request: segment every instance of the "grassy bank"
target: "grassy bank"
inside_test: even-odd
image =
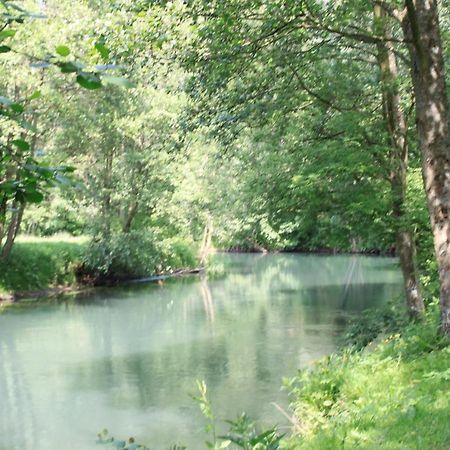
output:
[[[317,363],[312,370],[304,371],[288,383],[298,424],[296,433],[283,444],[282,449],[376,449],[381,448],[389,450],[424,449],[450,449],[450,348],[448,340],[439,337],[437,333],[437,316],[435,307],[423,323],[406,326],[398,332],[379,338],[363,350],[357,351],[347,348],[337,355],[332,355]]]
[[[199,264],[194,246],[179,239],[172,238],[159,241],[140,239],[140,235],[115,240],[112,245],[106,246],[90,242],[88,237],[73,237],[66,235],[56,235],[51,237],[19,237],[8,260],[0,263],[0,301],[26,295],[34,296],[45,294],[47,290],[63,287],[73,287],[79,284],[95,282],[94,284],[110,284],[118,281],[164,273],[171,273],[181,269],[190,269]]]
[[[64,235],[59,235],[45,238],[25,237],[19,237],[8,260],[0,263],[0,296],[6,298],[20,292],[37,291],[55,287],[72,285],[76,283],[75,269],[79,265],[87,244],[87,237],[72,237]]]

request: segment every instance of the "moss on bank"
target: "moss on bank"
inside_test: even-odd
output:
[[[424,323],[406,326],[401,331],[388,336],[360,351],[344,350],[341,354],[332,355],[317,363],[313,370],[303,371],[288,383],[292,394],[293,405],[299,424],[298,432],[283,444],[284,449],[375,449],[381,448],[389,450],[424,449],[450,449],[450,347],[447,339],[439,337],[437,333],[437,320],[435,307]]]

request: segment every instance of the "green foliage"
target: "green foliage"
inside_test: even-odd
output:
[[[73,53],[67,45],[52,45],[44,49],[37,43],[43,29],[31,21],[38,18],[47,21],[47,16],[28,11],[37,7],[41,10],[49,5],[39,5],[27,4],[20,6],[14,2],[0,2],[0,11],[4,19],[0,39],[11,41],[11,45],[0,45],[0,53],[9,53],[1,62],[1,69],[4,81],[0,85],[0,89],[6,94],[1,97],[0,122],[0,244],[3,244],[2,258],[8,258],[20,225],[23,212],[28,204],[42,203],[50,187],[70,184],[68,175],[75,169],[65,163],[53,165],[38,156],[44,152],[36,147],[40,137],[37,125],[39,114],[36,108],[30,102],[40,98],[42,94],[41,89],[35,89],[36,83],[40,88],[44,84],[45,76],[36,77],[33,70],[59,69],[61,73],[74,74],[79,85],[87,89],[95,89],[101,87],[101,78],[104,68],[95,68],[87,62],[66,59]],[[127,84],[119,77],[114,77],[116,84]],[[39,58],[38,54],[43,54],[45,49],[47,55],[43,58]],[[50,47],[54,47],[55,55],[48,52]],[[52,32],[47,32],[46,37],[52,39]],[[26,38],[27,34],[32,36],[29,43]],[[37,37],[32,34],[38,30]]]
[[[101,282],[140,277],[197,265],[195,248],[206,226],[212,225],[216,245],[230,249],[329,249],[345,251],[391,251],[395,244],[395,229],[412,225],[417,236],[422,281],[427,291],[429,311],[424,323],[405,328],[403,310],[393,303],[375,313],[368,313],[348,330],[347,342],[357,349],[385,338],[379,347],[332,356],[290,382],[295,408],[303,429],[302,437],[292,437],[293,448],[338,448],[346,446],[369,448],[438,448],[448,444],[448,349],[437,333],[435,296],[439,285],[413,132],[414,118],[408,117],[411,165],[405,222],[397,223],[392,213],[390,144],[380,106],[382,98],[375,50],[380,24],[373,22],[373,3],[361,1],[223,1],[157,2],[122,0],[115,2],[49,0],[42,3],[48,16],[26,10],[29,4],[1,0],[0,73],[0,239],[25,205],[34,204],[24,215],[25,230],[44,235],[64,230],[77,235],[89,231],[91,242],[20,242],[13,250],[10,261],[0,263],[0,288],[6,292],[75,283],[75,268],[86,280]],[[275,429],[260,431],[245,414],[230,422],[230,434],[216,438],[215,420],[204,383],[200,383],[198,402],[208,422],[209,448],[276,449],[282,439]],[[70,195],[48,196],[51,187],[70,185],[74,165],[85,187]],[[400,57],[398,86],[405,112],[410,105],[411,87],[403,61]],[[399,56],[405,53],[402,41],[395,39],[391,42]],[[448,43],[450,24],[444,15],[443,36]],[[117,441],[124,448],[139,448],[133,442]],[[398,23],[392,22],[393,36],[401,35]],[[105,434],[98,438],[106,443],[110,438]]]
[[[98,75],[89,73],[87,72],[79,72],[76,78],[77,83],[84,88],[91,90],[96,89],[98,89],[102,87],[102,83],[100,78]]]
[[[57,236],[52,238],[28,239],[21,238],[14,247],[9,262],[0,262],[0,294],[7,295],[14,292],[35,291],[57,286],[72,285],[76,283],[75,273],[86,247],[86,239],[80,238],[70,238],[66,236]]]
[[[425,194],[423,190],[423,180],[420,168],[418,168],[409,170],[408,182],[407,205],[416,236],[417,246],[417,255],[418,265],[420,269],[422,285],[426,293],[426,300],[439,296],[439,282],[437,264],[435,257],[433,240],[428,213],[425,207]]]
[[[450,436],[448,428],[450,398],[447,384],[450,355],[448,340],[437,335],[437,306],[424,322],[403,327],[399,333],[385,336],[382,342],[360,352],[344,352],[321,361],[311,370],[304,371],[286,384],[292,393],[293,406],[301,426],[300,432],[286,441],[282,448],[291,449],[332,449],[345,447],[370,449],[382,447],[390,450],[404,448],[446,448],[450,442]]]
[[[225,421],[229,424],[229,430],[227,434],[223,436],[216,436],[216,418],[213,412],[212,406],[207,394],[207,387],[204,381],[197,380],[198,395],[193,395],[192,398],[199,406],[202,414],[206,420],[206,425],[204,430],[209,439],[205,442],[206,448],[216,450],[229,449],[258,450],[275,450],[279,448],[284,435],[280,434],[275,427],[265,430],[259,430],[256,424],[244,413],[239,416],[234,420]],[[117,440],[110,436],[106,429],[97,434],[97,444],[108,444],[117,448],[121,448],[130,450],[139,449],[146,449],[147,447],[135,443],[134,438],[129,438],[128,441]],[[167,450],[186,450],[187,446],[173,445]]]
[[[223,448],[217,443],[216,428],[216,421],[210,401],[207,395],[207,386],[204,380],[197,380],[197,387],[199,392],[199,396],[192,396],[192,399],[198,403],[200,410],[202,414],[206,420],[205,430],[206,434],[210,436],[211,440],[206,441],[207,448],[211,448],[216,449]]]
[[[65,57],[69,56],[69,55],[71,52],[68,46],[60,45],[56,47],[56,53],[57,53],[61,56]]]
[[[219,185],[220,196],[229,208],[216,212],[217,243],[228,248],[253,249],[260,248],[322,250],[392,251],[395,246],[395,230],[407,224],[411,217],[402,225],[393,217],[390,175],[393,162],[385,119],[380,111],[381,93],[374,35],[381,32],[378,27],[373,28],[373,7],[366,2],[272,2],[257,4],[244,0],[223,3],[194,0],[180,14],[193,30],[187,46],[180,50],[183,64],[193,74],[186,87],[193,100],[194,126],[207,126],[237,162],[224,157],[219,163],[228,174],[231,166],[237,186]],[[396,84],[406,112],[411,83],[400,62]],[[418,167],[415,138],[411,133],[411,164]],[[423,195],[418,195],[414,201],[418,213],[426,212]],[[401,33],[397,23],[388,23],[394,34]]]
[[[207,387],[205,382],[197,380],[197,385],[200,395],[191,397],[199,404],[203,416],[207,419],[205,430],[206,434],[211,436],[211,440],[206,442],[206,447],[217,450],[231,448],[233,444],[238,448],[246,450],[274,450],[278,449],[283,436],[279,434],[275,427],[267,430],[259,430],[254,422],[244,413],[239,416],[234,420],[227,420],[229,427],[229,432],[223,436],[216,436],[216,419],[214,415],[210,401],[207,395]]]
[[[31,205],[25,210],[22,222],[22,231],[26,234],[38,236],[52,236],[52,235],[65,232],[73,236],[79,236],[84,234],[88,231],[87,220],[80,212],[79,208],[74,202],[58,193],[54,193],[47,198],[43,205]]]
[[[107,445],[110,447],[113,447],[117,449],[130,450],[150,450],[145,445],[139,444],[135,442],[135,438],[133,437],[128,438],[128,440],[118,440],[111,436],[109,436],[109,432],[106,428],[97,434],[97,439],[96,444]]]
[[[397,333],[404,328],[408,322],[407,312],[404,303],[403,299],[393,299],[381,307],[371,310],[365,311],[362,316],[350,322],[346,329],[346,333],[344,337],[344,343],[348,346],[360,350],[381,336]]]
[[[107,281],[114,282],[121,280],[143,277],[161,273],[171,272],[181,268],[193,268],[196,264],[195,253],[191,244],[176,238],[164,239],[160,234],[147,230],[142,231],[132,231],[128,233],[114,234],[104,239],[91,241],[86,250],[80,270],[80,276],[87,281],[98,283]]]
[[[218,438],[225,440],[223,442],[227,444],[224,448],[228,447],[229,443],[232,443],[245,450],[275,450],[279,448],[283,435],[279,434],[276,427],[262,431],[258,429],[254,421],[253,421],[244,413],[234,420],[228,420],[227,422],[230,426],[229,433]]]
[[[346,137],[324,142],[301,143],[311,131],[299,129],[296,124],[318,119],[309,116],[321,113],[311,108],[309,112],[284,117],[284,131],[274,131],[276,124],[254,131],[247,131],[230,149],[230,155],[211,163],[211,171],[215,174],[214,183],[219,207],[214,208],[216,240],[218,246],[243,250],[251,250],[263,248],[276,250],[283,249],[361,251],[391,251],[395,242],[394,226],[390,211],[392,199],[388,180],[384,176],[382,167],[378,166],[375,156],[383,151],[380,145],[367,153],[362,143],[364,130],[354,129],[355,137],[350,142]],[[336,115],[329,122],[330,134],[342,127],[340,116]],[[235,180],[231,187],[228,181],[230,169]],[[358,119],[347,114],[347,121]]]
[[[302,429],[309,432],[316,430],[322,426],[334,412],[333,408],[340,397],[341,389],[346,377],[346,367],[345,363],[350,354],[345,353],[341,356],[331,355],[316,363],[314,370],[306,370],[299,372],[298,376],[290,380],[286,380],[285,384],[294,400],[294,408],[296,416],[301,418]]]

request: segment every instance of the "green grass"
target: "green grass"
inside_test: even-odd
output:
[[[19,237],[8,260],[0,263],[0,295],[7,295],[19,292],[40,290],[58,286],[72,285],[76,282],[74,270],[79,263],[88,239],[84,237],[72,237],[64,235],[57,235],[48,238],[28,237]]]
[[[407,326],[402,332],[385,338],[378,344],[358,352],[348,350],[320,361],[313,370],[301,372],[299,376],[289,382],[299,429],[295,436],[288,440],[282,448],[316,450],[337,449],[374,449],[399,450],[450,449],[450,348],[448,340],[438,337],[437,332],[435,313],[425,323]]]
[[[17,293],[31,292],[62,286],[71,286],[76,284],[76,269],[88,261],[94,260],[94,273],[96,268],[109,263],[108,269],[112,280],[127,279],[153,275],[164,272],[172,272],[178,269],[196,267],[198,263],[194,246],[177,238],[144,242],[134,235],[131,237],[127,235],[113,241],[114,246],[105,248],[100,244],[89,245],[89,237],[74,237],[63,234],[50,237],[19,236],[7,261],[0,262],[0,297],[7,298]]]

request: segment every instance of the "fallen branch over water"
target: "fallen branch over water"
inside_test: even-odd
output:
[[[40,290],[22,291],[4,294],[0,294],[0,303],[13,303],[22,299],[30,299],[46,297],[54,297],[59,295],[80,293],[96,288],[88,284],[77,284],[72,286],[61,286],[48,288]],[[152,282],[182,276],[195,275],[204,272],[205,268],[199,267],[200,268],[188,269],[182,269],[172,272],[135,279],[108,280],[110,281],[102,285],[100,284],[95,287],[108,286],[115,286],[128,284]]]
[[[124,283],[142,283],[162,280],[174,277],[189,275],[198,274],[204,272],[205,268],[201,266],[200,268],[188,269],[183,269],[170,273],[158,275],[135,279],[127,281],[124,281]]]

